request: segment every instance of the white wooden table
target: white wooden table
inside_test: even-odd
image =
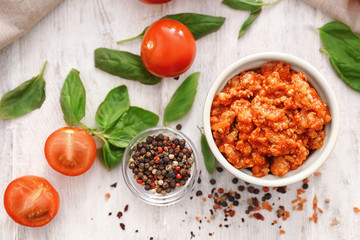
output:
[[[0,120],[0,193],[3,194],[8,183],[18,177],[31,174],[46,177],[61,194],[60,209],[55,219],[45,227],[34,229],[21,226],[13,222],[6,213],[0,196],[0,239],[150,239],[190,239],[192,230],[195,239],[360,239],[360,215],[353,211],[354,206],[360,207],[360,126],[360,94],[350,89],[336,76],[326,56],[319,51],[320,41],[317,29],[332,19],[298,0],[284,0],[276,5],[267,7],[241,40],[237,39],[238,31],[243,21],[248,17],[248,13],[231,9],[215,0],[175,0],[165,5],[156,6],[146,5],[136,0],[119,0],[75,1],[65,0],[22,38],[0,51],[0,95],[38,74],[45,60],[49,62],[45,73],[47,98],[41,108],[23,117],[12,120]],[[206,195],[211,191],[210,178],[217,179],[217,186],[235,190],[237,186],[231,183],[232,176],[225,171],[221,174],[208,175],[202,161],[200,165],[202,183],[195,185],[195,191],[180,203],[167,207],[156,207],[145,204],[132,195],[123,182],[119,166],[109,173],[98,160],[86,174],[76,177],[63,176],[50,168],[45,159],[43,148],[47,136],[58,128],[65,126],[59,102],[60,90],[66,76],[72,67],[79,70],[87,92],[87,102],[85,124],[95,126],[94,116],[97,108],[109,90],[118,85],[127,84],[132,105],[148,109],[162,116],[164,109],[172,94],[186,76],[195,71],[201,72],[196,100],[190,112],[181,120],[169,125],[175,127],[178,122],[183,126],[182,131],[193,139],[200,151],[198,125],[202,126],[202,111],[206,94],[218,74],[232,62],[247,55],[264,51],[279,51],[295,55],[311,63],[325,76],[336,93],[340,108],[342,124],[336,146],[328,161],[321,167],[322,176],[310,176],[309,188],[303,196],[308,199],[303,211],[292,211],[292,200],[296,198],[296,190],[303,183],[298,183],[288,186],[290,190],[285,195],[272,191],[271,204],[282,205],[291,212],[291,217],[284,222],[276,217],[276,208],[271,212],[261,211],[266,221],[251,219],[245,213],[247,199],[253,195],[243,191],[240,205],[236,208],[236,215],[224,222],[224,214],[217,210],[214,221],[207,222],[213,202],[195,196],[195,192],[200,189]],[[197,41],[197,56],[190,70],[177,81],[165,78],[159,85],[149,86],[113,76],[94,68],[93,50],[102,47],[124,50],[139,54],[140,40],[117,46],[116,41],[133,36],[141,32],[145,26],[164,15],[182,12],[193,12],[227,17],[225,23],[219,31]],[[324,211],[317,224],[307,219],[313,214],[312,201],[315,193],[318,197],[320,206]],[[117,211],[123,211],[125,204],[129,204],[129,209],[120,220],[116,217]],[[106,192],[112,194],[109,200],[104,199]],[[109,186],[115,182],[119,183],[115,189]],[[120,222],[126,225],[125,231],[120,228]],[[279,225],[286,233],[280,236]],[[280,223],[270,225],[275,218]],[[329,204],[324,203],[327,197],[331,200]],[[339,222],[334,226],[329,225],[333,221]],[[219,225],[229,224],[228,229]],[[196,216],[200,217],[202,223],[196,220]]]

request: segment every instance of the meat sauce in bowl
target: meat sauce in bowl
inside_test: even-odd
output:
[[[254,177],[262,177],[270,173],[279,176],[283,176],[290,170],[296,169],[304,163],[311,150],[317,149],[323,146],[325,137],[324,126],[332,120],[328,107],[321,99],[314,88],[310,86],[305,75],[301,72],[292,71],[290,65],[282,62],[268,62],[259,69],[243,72],[229,80],[227,84],[219,94],[215,95],[211,109],[210,124],[214,140],[219,150],[230,163],[237,169],[246,168],[251,168]]]

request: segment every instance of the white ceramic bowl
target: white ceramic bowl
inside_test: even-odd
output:
[[[277,52],[267,52],[251,55],[243,58],[235,62],[226,68],[217,78],[210,89],[206,99],[204,110],[204,130],[209,146],[217,160],[222,165],[235,176],[247,182],[263,186],[283,186],[303,180],[316,171],[328,158],[335,144],[338,135],[339,127],[339,110],[335,95],[326,79],[322,76],[318,70],[303,60],[294,56]],[[231,78],[244,71],[260,68],[265,63],[270,61],[282,61],[291,65],[292,69],[298,72],[303,72],[306,76],[310,84],[314,87],[321,98],[328,106],[332,117],[332,121],[326,125],[325,129],[326,133],[326,138],[324,144],[321,148],[316,150],[308,156],[307,160],[297,170],[291,170],[282,177],[269,174],[261,178],[253,177],[251,171],[247,169],[243,169],[239,170],[232,166],[225,158],[218,149],[214,141],[210,125],[210,112],[214,96],[220,92]]]

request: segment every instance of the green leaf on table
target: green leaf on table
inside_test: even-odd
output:
[[[24,115],[32,111],[41,107],[46,97],[45,90],[45,81],[43,77],[44,72],[47,62],[45,62],[40,74],[21,84],[19,86],[3,95],[0,101],[0,119],[10,119],[19,117]]]
[[[129,109],[130,103],[127,87],[124,85],[115,88],[110,91],[107,95],[105,99],[100,105],[98,109],[96,114],[95,119],[97,125],[105,130],[109,129],[116,123],[123,113]]]
[[[94,51],[95,61],[95,67],[96,67],[106,72],[120,77],[125,79],[138,81],[144,84],[151,85],[157,84],[162,79],[150,73],[145,67],[140,56],[124,51],[120,51],[104,48],[99,48]]]
[[[69,73],[65,80],[65,81],[61,90],[60,102],[62,110],[64,115],[64,119],[69,126],[75,125],[79,123],[81,119],[85,116],[86,96],[85,89],[79,75],[79,71],[72,69]]]
[[[110,131],[106,133],[108,141],[115,146],[122,148],[124,148],[129,144],[133,137],[134,137],[140,132],[146,129],[156,126],[159,120],[158,116],[152,112],[145,110],[141,108],[131,106],[127,112],[122,115],[114,127]]]
[[[342,23],[337,21],[326,23],[323,27],[319,28],[320,36],[324,49],[320,49],[328,55],[331,64],[338,76],[349,86],[355,90],[360,92],[360,39],[357,35],[352,32],[351,28],[346,25]]]
[[[211,33],[215,32],[220,29],[226,19],[223,17],[219,17],[213,16],[194,13],[179,13],[181,14],[167,15],[160,19],[170,19],[178,21],[184,24],[191,32],[196,40],[197,40]],[[130,41],[137,39],[142,39],[145,33],[149,26],[147,26],[140,34],[132,38],[119,41],[117,43],[122,43]]]
[[[242,37],[245,33],[247,30],[251,25],[257,18],[260,14],[262,10],[262,8],[257,8],[259,9],[251,10],[249,18],[243,23],[239,32],[238,38]]]
[[[191,32],[196,40],[197,40],[211,33],[215,32],[220,29],[226,19],[223,17],[216,17],[207,15],[192,13],[181,13],[179,14],[171,15],[167,15],[162,18],[163,19],[170,19],[178,21],[184,24]]]
[[[257,10],[263,6],[272,5],[278,3],[280,0],[268,3],[265,3],[261,1],[251,0],[224,0],[222,3],[234,9],[242,10],[247,11]]]
[[[110,143],[106,141],[102,150],[103,154],[103,156],[104,157],[100,158],[107,170],[111,170],[115,167],[120,163],[121,163],[124,153],[125,149],[123,148],[119,148],[114,146]]]
[[[175,92],[167,106],[165,110],[163,123],[164,125],[168,122],[176,121],[185,115],[191,108],[194,101],[197,90],[198,81],[200,73],[197,72],[190,75],[179,87]]]
[[[198,127],[200,131],[201,135],[201,148],[203,156],[205,166],[208,172],[211,174],[214,172],[216,165],[216,161],[214,156],[211,151],[210,147],[209,147],[205,136],[203,133],[202,129]]]

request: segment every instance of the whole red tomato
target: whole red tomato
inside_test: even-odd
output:
[[[152,4],[158,4],[170,2],[172,0],[139,0],[145,3]]]
[[[65,127],[57,130],[50,135],[46,141],[45,146],[45,156],[50,166],[55,170],[65,175],[72,176],[76,176],[84,173],[91,167],[95,160],[96,156],[96,144],[94,140],[85,130],[75,128]]]
[[[40,227],[45,225],[51,221],[56,215],[59,208],[59,195],[52,185],[44,178],[35,176],[23,176],[12,181],[6,188],[4,196],[4,207],[9,216],[16,222],[22,225],[32,227]]]
[[[188,28],[183,24],[177,21],[169,19],[163,19],[154,23],[149,27],[144,36],[141,47],[141,57],[144,64],[148,71],[157,76],[162,77],[176,77],[183,73],[192,65],[196,52],[196,45],[194,37]]]

